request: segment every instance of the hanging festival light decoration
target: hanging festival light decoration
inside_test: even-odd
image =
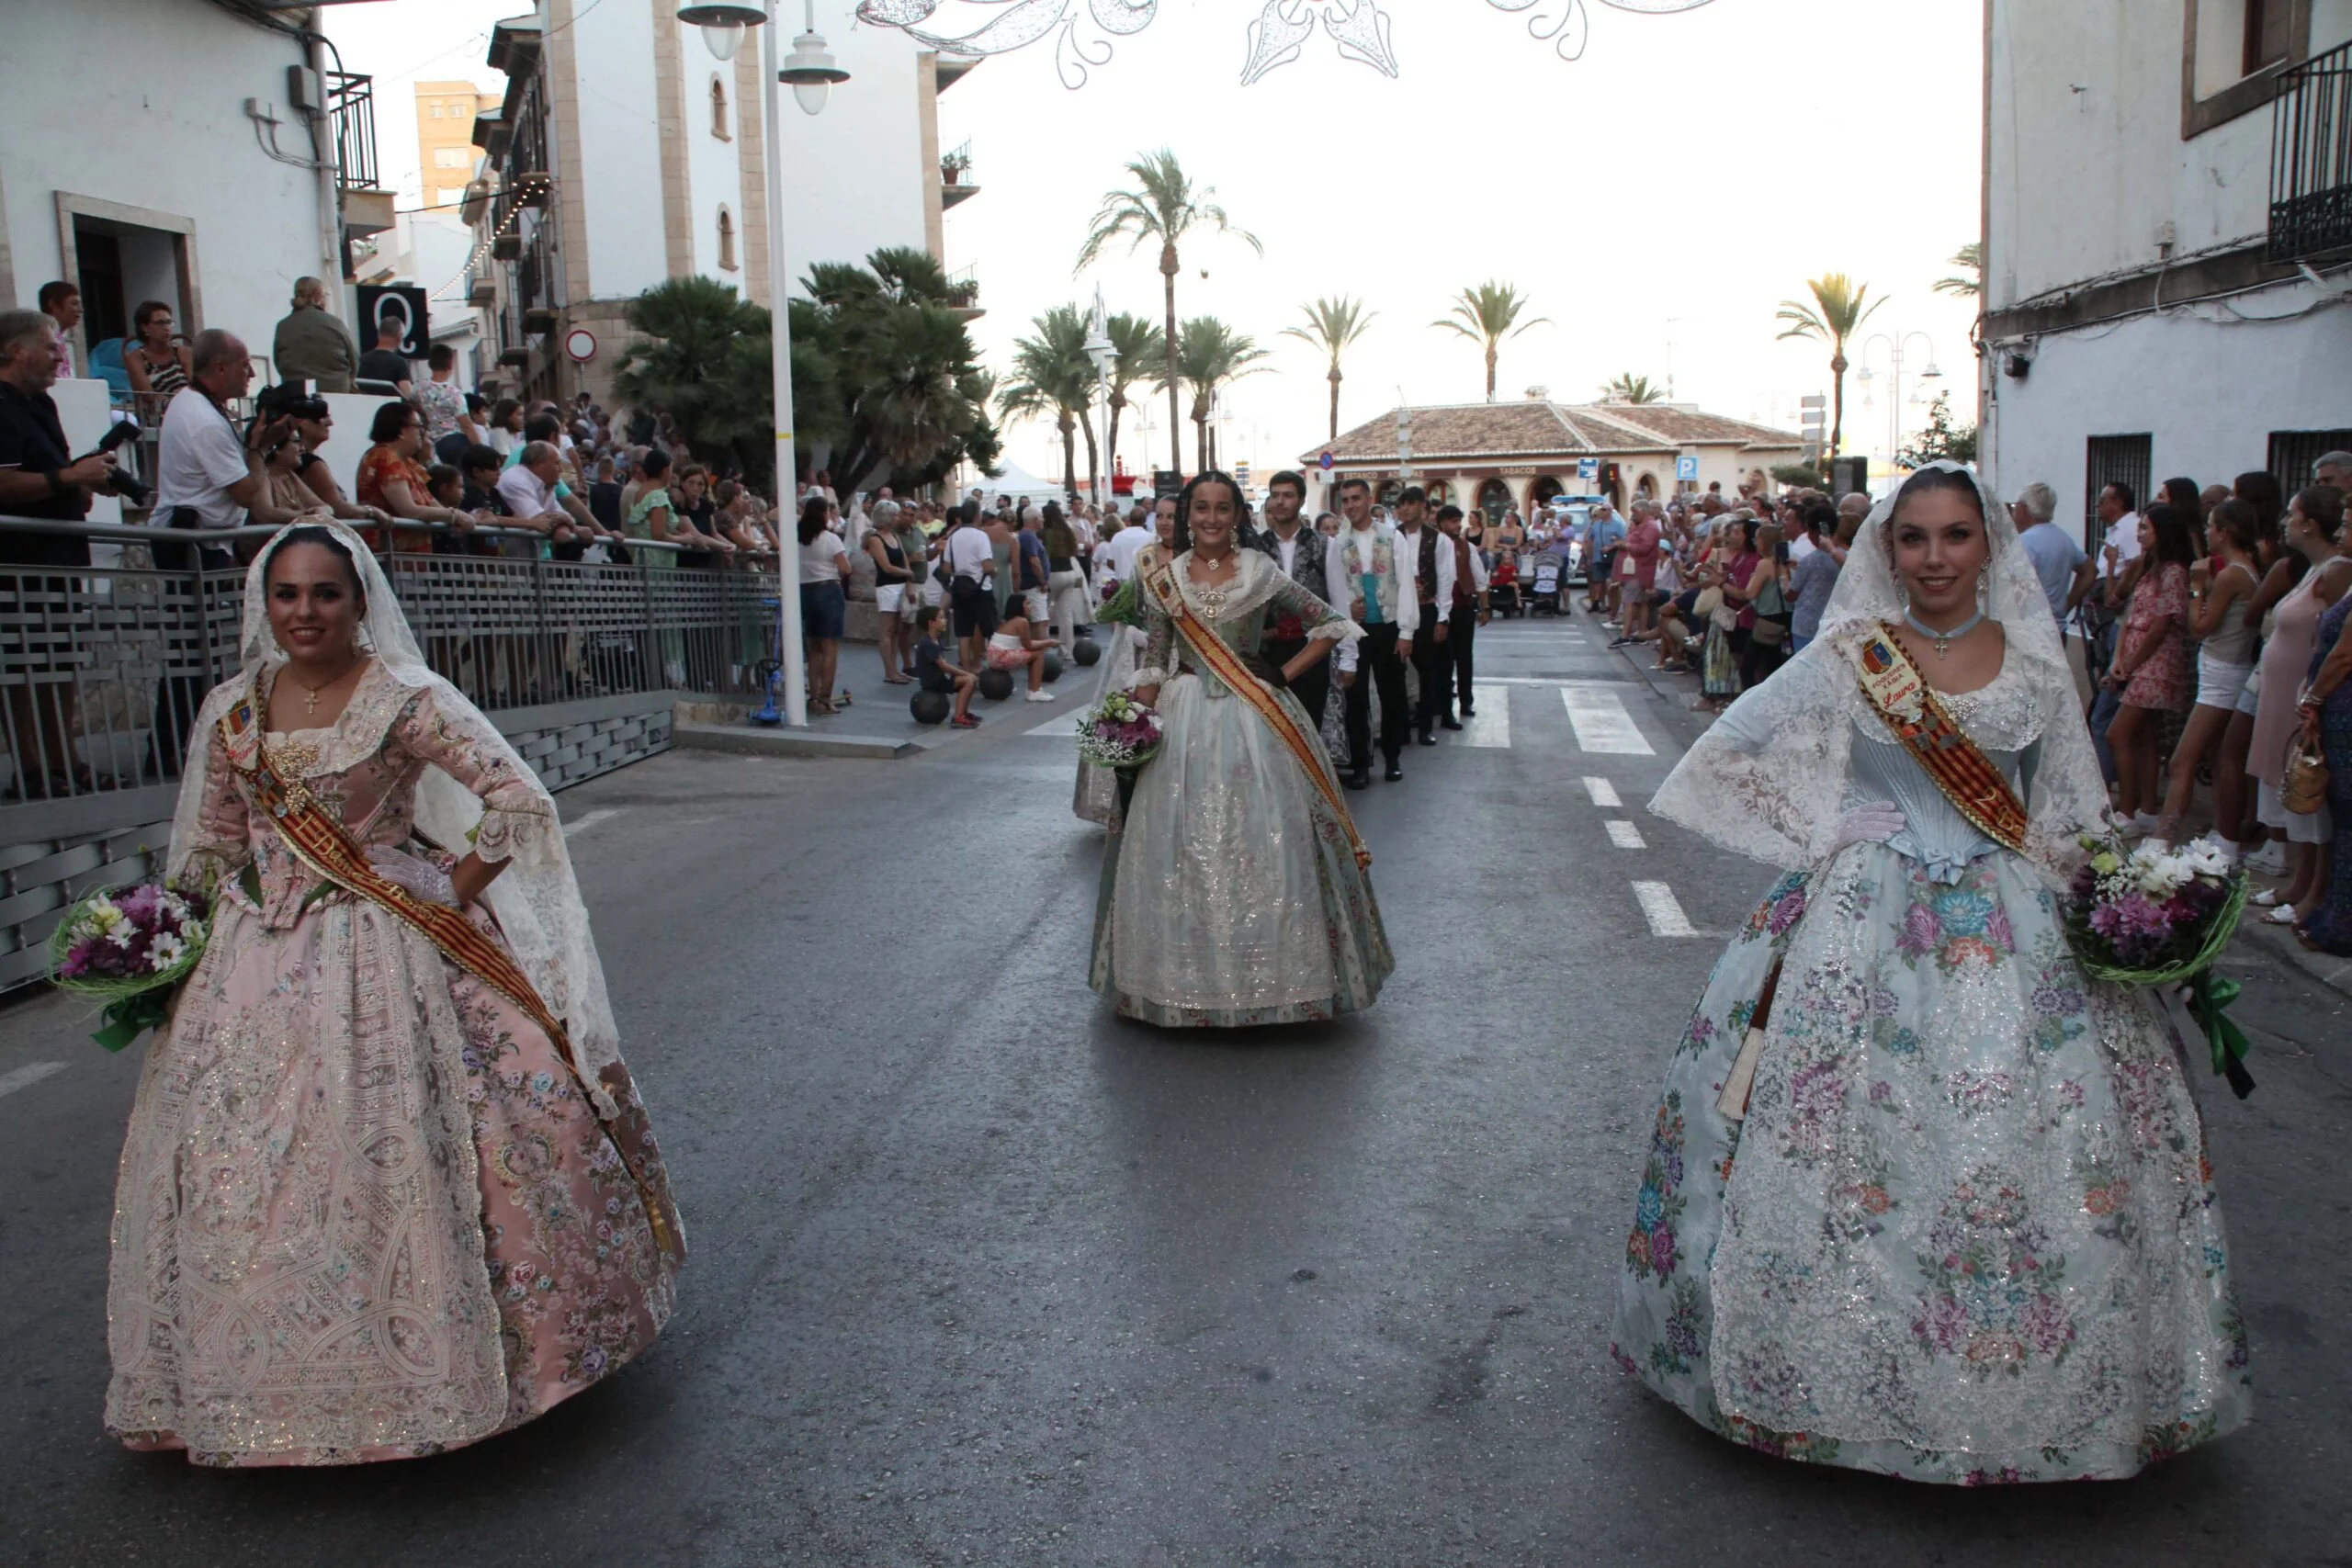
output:
[[[1157,0],[861,0],[856,16],[870,25],[895,28],[944,55],[970,59],[1003,54],[1051,38],[1057,72],[1068,88],[1083,86],[1091,69],[1107,64],[1114,51],[1110,38],[1137,34],[1157,17]],[[1298,59],[1318,26],[1341,56],[1396,78],[1402,70],[1393,45],[1391,15],[1375,0],[1269,0],[1246,27],[1241,85],[1250,85],[1273,70]],[[1574,62],[1583,54],[1591,25],[1585,0],[1486,0],[1498,11],[1527,14],[1530,37],[1551,45],[1561,59]],[[1712,0],[1597,0],[1616,10],[1657,15],[1693,10]],[[1089,18],[1102,37],[1080,28],[1081,17]]]

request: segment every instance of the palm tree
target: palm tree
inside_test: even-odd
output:
[[[1328,355],[1329,391],[1329,440],[1337,443],[1340,398],[1342,377],[1340,363],[1342,353],[1363,334],[1375,313],[1364,310],[1361,301],[1348,296],[1322,298],[1303,307],[1308,325],[1283,328],[1280,335],[1295,336]]]
[[[1983,250],[1981,242],[1973,241],[1966,243],[1950,258],[1950,265],[1962,269],[1962,273],[1939,279],[1932,286],[1935,290],[1972,300],[1981,296],[1983,284]]]
[[[1605,384],[1600,389],[1604,400],[1637,405],[1657,403],[1664,401],[1664,391],[1645,376],[1625,371]]]
[[[1130,405],[1128,389],[1139,383],[1159,386],[1166,373],[1166,333],[1158,323],[1125,312],[1106,317],[1106,333],[1114,354],[1109,381],[1105,464],[1114,474],[1117,469],[1117,442],[1123,412]]]
[[[1180,378],[1193,395],[1192,420],[1196,428],[1197,468],[1205,469],[1215,466],[1209,421],[1216,395],[1223,385],[1243,376],[1259,373],[1270,352],[1214,317],[1196,317],[1183,322],[1176,361]]]
[[[1232,226],[1224,209],[1209,200],[1214,187],[1195,187],[1170,149],[1136,157],[1124,166],[1136,181],[1135,188],[1107,191],[1080,253],[1075,272],[1092,265],[1111,242],[1125,235],[1130,240],[1130,252],[1149,241],[1159,241],[1165,295],[1164,378],[1170,401],[1171,467],[1182,469],[1179,344],[1175,281],[1180,269],[1179,244],[1194,232],[1214,230],[1237,236],[1262,255],[1262,246],[1254,235]]]
[[[1844,274],[1833,272],[1807,282],[1814,302],[1811,306],[1798,300],[1783,300],[1776,319],[1791,323],[1778,337],[1815,339],[1832,347],[1833,417],[1828,453],[1835,457],[1842,446],[1843,378],[1849,366],[1844,350],[1850,336],[1884,300],[1884,297],[1867,302],[1868,284],[1857,284]]]
[[[1015,340],[1012,367],[1015,380],[997,391],[998,407],[1005,414],[1053,418],[1062,436],[1065,491],[1076,494],[1075,435],[1084,428],[1091,478],[1099,472],[1090,412],[1095,372],[1083,346],[1088,335],[1085,315],[1076,304],[1057,306],[1033,320],[1035,335]]]
[[[1498,346],[1501,342],[1519,335],[1539,324],[1550,324],[1544,317],[1521,321],[1519,317],[1530,301],[1512,286],[1490,279],[1474,288],[1465,288],[1455,299],[1448,317],[1430,323],[1483,344],[1486,368],[1486,400],[1495,401]]]

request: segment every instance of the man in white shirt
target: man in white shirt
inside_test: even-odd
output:
[[[1096,550],[1097,592],[1106,601],[1132,573],[1136,554],[1155,537],[1154,529],[1143,520],[1148,515],[1139,505],[1133,515],[1133,520]]]
[[[1438,547],[1440,558],[1450,567],[1448,598],[1441,602],[1446,612],[1446,637],[1436,644],[1439,677],[1435,684],[1436,711],[1440,726],[1452,731],[1464,728],[1453,713],[1457,697],[1463,717],[1474,713],[1474,650],[1476,631],[1489,620],[1487,571],[1482,554],[1464,535],[1465,514],[1460,507],[1449,504],[1439,509],[1435,519],[1442,536]],[[1425,711],[1430,688],[1424,686]]]
[[[1382,713],[1380,749],[1386,761],[1385,777],[1391,783],[1403,779],[1400,758],[1410,723],[1404,671],[1419,625],[1417,596],[1398,558],[1399,535],[1374,526],[1370,489],[1366,479],[1351,477],[1340,483],[1340,505],[1348,525],[1329,546],[1328,571],[1334,607],[1346,604],[1349,616],[1365,628],[1359,658],[1379,693]],[[1369,724],[1371,688],[1361,671],[1351,679],[1343,671],[1344,721],[1351,762],[1342,781],[1352,790],[1368,786],[1371,752]]]
[[[247,506],[261,493],[266,481],[261,439],[285,423],[256,421],[252,441],[241,436],[230,418],[226,406],[247,392],[254,372],[246,346],[232,334],[215,329],[199,333],[192,347],[193,374],[189,385],[175,394],[165,410],[159,438],[158,472],[153,515],[168,527],[202,531],[230,530],[244,524]],[[224,547],[190,551],[176,547],[158,547],[156,566],[166,570],[193,569],[199,558],[206,570],[234,568],[234,554]]]
[[[531,528],[557,542],[570,542],[573,519],[557,499],[556,485],[563,468],[558,448],[548,441],[534,441],[524,446],[514,465],[503,470],[496,490],[509,510],[510,521],[516,525]]]
[[[990,588],[994,557],[989,536],[978,524],[978,506],[969,501],[951,513],[950,531],[942,542],[941,565],[948,580],[948,599],[953,613],[954,631],[959,641],[960,663],[975,670],[980,666],[980,648],[999,625],[996,603]]]
[[[1423,634],[1417,639],[1411,656],[1420,684],[1414,724],[1420,745],[1436,745],[1435,727],[1443,700],[1442,694],[1450,676],[1444,643],[1450,633],[1447,608],[1453,603],[1456,565],[1453,551],[1442,547],[1441,533],[1429,522],[1426,494],[1420,486],[1407,487],[1396,502],[1396,553],[1398,569],[1412,583],[1417,603],[1417,625]]]

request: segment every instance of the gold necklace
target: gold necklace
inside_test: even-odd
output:
[[[336,684],[349,675],[358,661],[355,659],[353,663],[321,685],[314,687],[300,680],[299,676],[293,677],[296,684],[302,687],[306,693],[304,706],[306,717],[315,716],[321,693]]]

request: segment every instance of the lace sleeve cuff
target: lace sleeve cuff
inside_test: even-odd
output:
[[[1338,616],[1310,627],[1307,633],[1308,640],[1323,639],[1353,641],[1362,638],[1365,634],[1363,626],[1344,616]]]
[[[1156,667],[1138,667],[1130,678],[1129,684],[1130,689],[1146,685],[1160,685],[1171,679],[1174,672],[1166,669]]]
[[[498,863],[513,858],[528,866],[549,863],[561,828],[533,801],[516,809],[489,803],[473,835],[473,851],[484,863]]]

